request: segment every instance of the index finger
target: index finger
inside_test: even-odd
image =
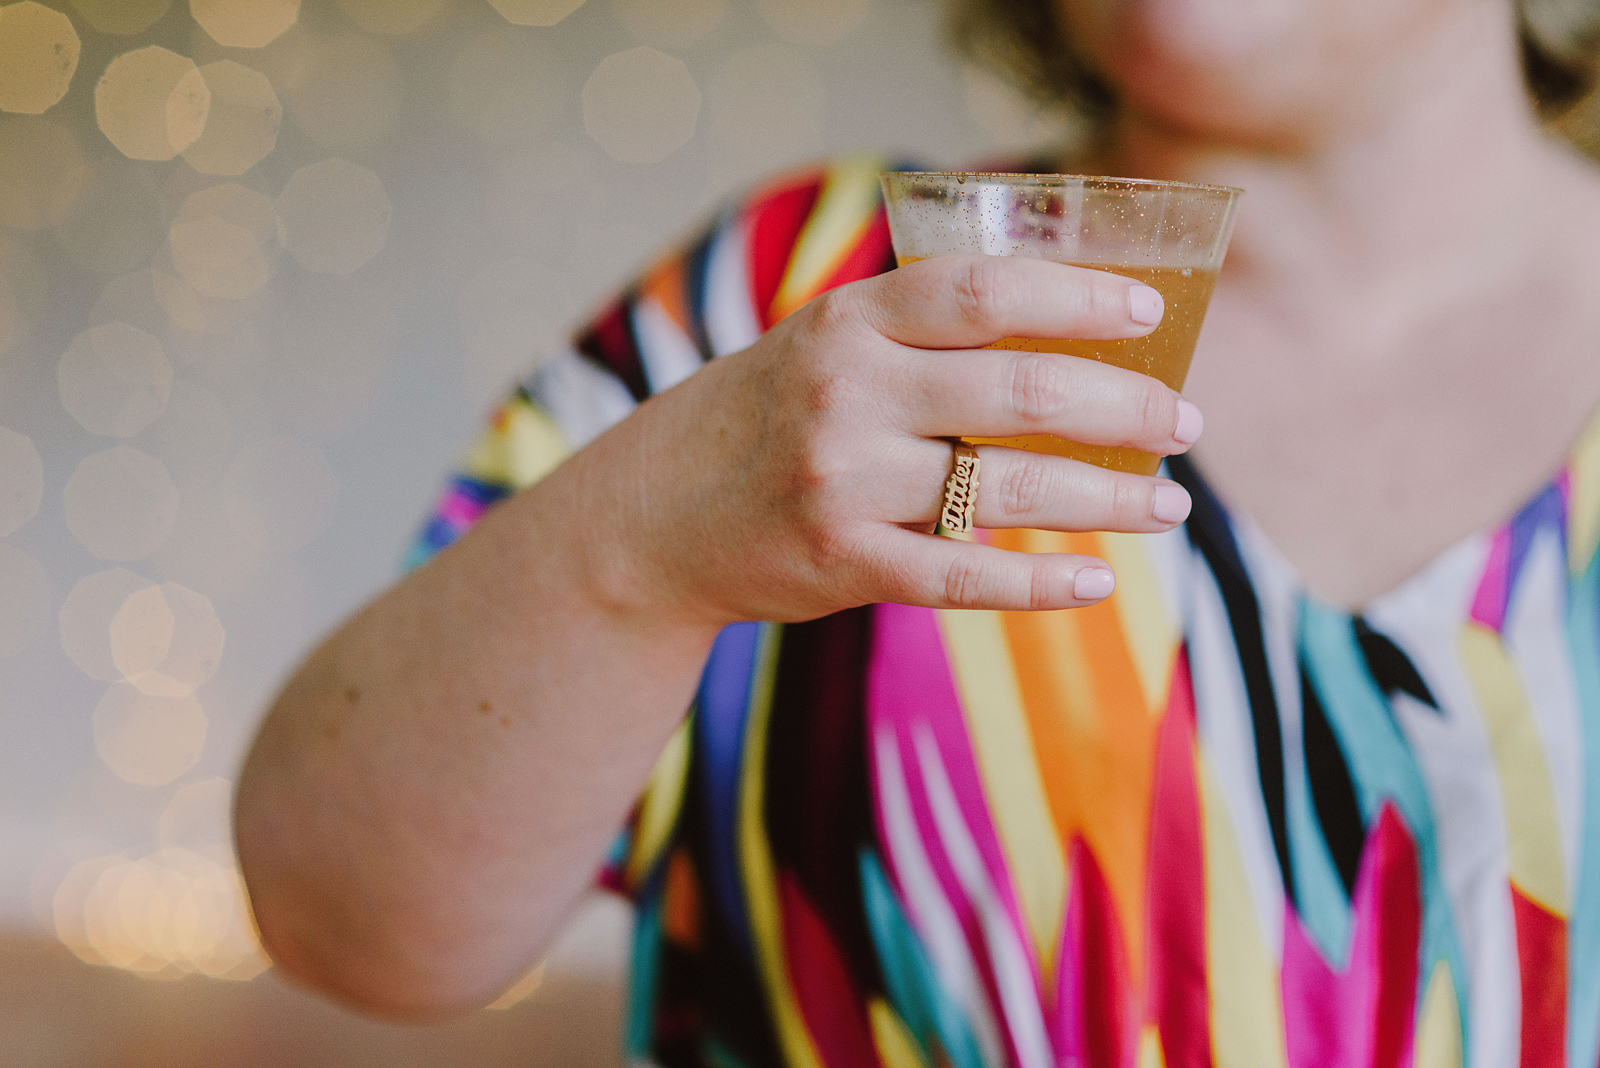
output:
[[[1152,287],[1107,271],[1023,257],[964,255],[926,259],[874,278],[859,290],[865,318],[882,335],[907,346],[936,349],[981,347],[1009,337],[1121,340],[1148,335],[1159,323],[1165,310],[1161,294]]]

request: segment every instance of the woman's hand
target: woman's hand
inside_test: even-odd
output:
[[[1145,336],[1160,320],[1163,305],[1155,290],[1110,273],[1031,259],[965,256],[927,260],[825,293],[772,329],[750,348],[714,362],[682,384],[652,400],[554,475],[587,498],[579,509],[595,525],[587,566],[600,599],[617,610],[689,618],[714,626],[741,619],[803,620],[876,600],[954,608],[1055,609],[1094,603],[1112,592],[1113,578],[1105,562],[1090,557],[1021,553],[930,535],[953,462],[949,437],[1051,434],[1088,444],[1126,446],[1157,454],[1182,452],[1200,435],[1200,412],[1154,378],[1077,357],[981,348],[1008,336],[1110,340]],[[1054,456],[983,445],[976,520],[978,526],[1145,532],[1166,530],[1185,519],[1191,503],[1184,489],[1165,479],[1116,472]]]

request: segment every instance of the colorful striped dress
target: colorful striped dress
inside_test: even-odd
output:
[[[1587,771],[1600,763],[1600,422],[1546,487],[1501,527],[1466,538],[1356,616],[1318,601],[1248,518],[1229,514],[1187,461],[1168,464],[1196,502],[1184,527],[1158,536],[989,531],[997,546],[1102,555],[1118,572],[1117,594],[1096,608],[1045,613],[945,612],[880,603],[797,625],[738,623],[718,637],[693,705],[655,770],[605,877],[638,905],[626,1047],[629,1059],[672,1067],[910,1068],[1016,1066],[1307,1068],[1596,1065],[1600,1058],[1600,791]],[[776,182],[727,210],[698,241],[662,262],[532,374],[497,412],[422,537],[417,561],[459,536],[480,514],[709,359],[738,350],[819,291],[893,266],[872,159],[849,159]]]

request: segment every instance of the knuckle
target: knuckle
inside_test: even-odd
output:
[[[1069,376],[1063,361],[1053,356],[1041,354],[1019,354],[1014,361],[1011,388],[1011,403],[1016,413],[1030,420],[1044,419],[1059,412],[1065,400],[1069,387]]]
[[[1171,438],[1177,421],[1177,395],[1165,386],[1152,380],[1145,386],[1141,417],[1140,433],[1142,441],[1151,442],[1163,441]]]
[[[968,608],[979,606],[983,601],[984,589],[987,582],[987,569],[981,559],[971,553],[959,553],[950,561],[944,580],[943,598],[951,607]]]
[[[1008,465],[998,483],[996,504],[1002,516],[1012,518],[1030,514],[1037,509],[1044,495],[1046,479],[1044,460],[1032,454],[1024,454],[1021,458]]]
[[[1000,279],[1000,269],[993,257],[971,257],[956,274],[952,282],[956,304],[965,319],[979,325],[989,325],[1002,318],[1005,288]]]
[[[1046,609],[1054,606],[1055,600],[1050,573],[1044,566],[1036,566],[1032,567],[1029,577],[1028,606],[1030,610]]]
[[[1112,480],[1109,491],[1108,510],[1113,523],[1123,527],[1140,524],[1151,515],[1150,501],[1152,490],[1133,478],[1117,477]]]
[[[1125,286],[1119,283],[1098,280],[1085,287],[1085,309],[1088,315],[1098,321],[1103,320],[1120,325],[1128,319],[1128,300]]]
[[[846,286],[827,290],[813,299],[808,305],[810,318],[808,324],[812,332],[827,337],[836,337],[857,327],[863,318],[858,296],[852,287]]]

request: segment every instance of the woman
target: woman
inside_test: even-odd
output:
[[[628,823],[607,872],[639,901],[629,1053],[668,1065],[1595,1064],[1600,1036],[1600,689],[1600,431],[1584,429],[1600,400],[1600,181],[1537,124],[1589,85],[1596,9],[1498,0],[999,0],[967,12],[967,37],[1042,88],[1090,106],[1105,125],[1096,152],[1048,168],[1236,184],[1250,190],[1186,394],[1088,361],[980,349],[1001,336],[1124,338],[1151,330],[1160,303],[1127,279],[1049,263],[958,256],[891,271],[869,163],[847,162],[765,188],[637,285],[507,402],[430,529],[429,546],[455,543],[344,625],[296,674],[266,721],[240,784],[237,838],[264,940],[290,974],[354,1003],[396,1016],[433,1017],[484,1003],[533,960]],[[974,544],[930,535],[955,436],[1034,432],[1170,455],[1166,477],[1143,478],[986,446]]]

